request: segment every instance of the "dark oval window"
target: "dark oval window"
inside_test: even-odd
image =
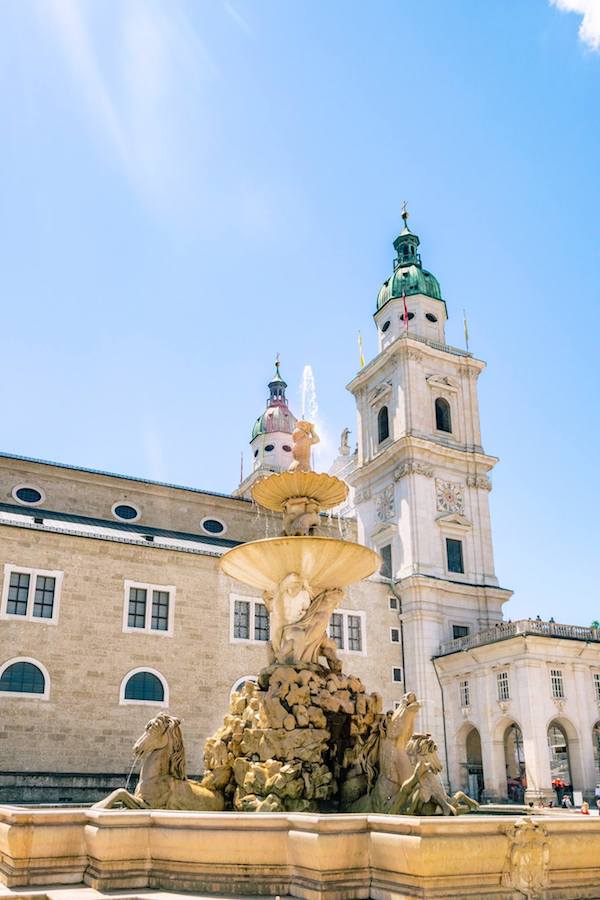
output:
[[[31,663],[20,661],[6,667],[0,678],[0,691],[23,693],[44,694],[45,688],[45,679],[43,673],[38,667]]]
[[[218,520],[209,518],[204,520],[201,524],[203,529],[208,532],[212,534],[217,534],[222,533],[225,529],[224,524]]]
[[[415,315],[413,312],[408,312],[407,317],[407,318],[409,321],[413,319],[414,319]],[[401,317],[404,319],[404,316]]]
[[[134,507],[130,505],[124,504],[120,504],[115,506],[113,510],[113,514],[118,518],[125,520],[132,520],[137,518],[140,512]]]
[[[438,320],[436,316],[434,314],[430,313],[426,313],[425,317],[429,322],[436,323]]]
[[[40,491],[31,487],[20,487],[15,492],[15,497],[20,501],[24,503],[33,504],[39,503],[42,499],[42,495]]]
[[[391,323],[388,319],[382,326],[381,330],[384,334],[389,328]]]
[[[292,447],[288,445],[283,445],[282,448],[285,452],[290,452],[292,451]]]
[[[164,701],[164,690],[163,685],[158,677],[151,672],[143,671],[136,673],[129,678],[126,685],[124,695],[124,699],[129,700],[135,700],[161,702]]]
[[[257,458],[259,453],[258,449],[257,448],[254,452],[254,458]]]
[[[265,451],[268,452],[273,451],[274,449],[274,445],[272,444],[267,444],[265,447]]]

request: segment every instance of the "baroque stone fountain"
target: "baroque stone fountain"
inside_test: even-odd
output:
[[[442,766],[431,734],[412,734],[419,703],[413,693],[406,694],[396,712],[383,714],[380,695],[367,692],[359,677],[344,673],[333,641],[326,635],[331,613],[343,601],[343,588],[376,572],[381,562],[377,553],[361,544],[317,535],[321,512],[335,507],[347,498],[348,486],[336,477],[314,472],[310,466],[311,448],[318,440],[313,424],[300,420],[293,435],[293,462],[288,472],[270,475],[253,486],[253,499],[264,508],[283,513],[283,535],[238,545],[223,555],[220,565],[225,573],[261,591],[270,616],[270,664],[259,673],[258,683],[248,682],[232,698],[224,724],[205,744],[205,775],[200,783],[186,779],[178,719],[162,714],[151,721],[133,749],[143,762],[136,792],[116,791],[96,807],[108,808],[120,803],[128,807],[273,812],[337,811],[453,815],[477,808],[477,804],[461,792],[448,798],[440,776]]]

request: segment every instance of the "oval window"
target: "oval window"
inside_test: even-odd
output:
[[[407,317],[407,318],[409,321],[413,319],[414,319],[415,314],[412,312],[408,312]],[[402,316],[402,319],[404,319],[404,316]]]
[[[290,452],[292,451],[292,447],[288,445],[283,445],[282,448],[285,452]]]
[[[29,504],[36,505],[43,501],[43,495],[41,491],[33,487],[24,485],[15,488],[13,492],[13,497],[23,504]]]
[[[219,534],[225,531],[225,525],[220,521],[212,518],[208,518],[201,521],[201,526],[203,530],[211,534]]]
[[[265,449],[266,452],[269,452],[274,450],[274,445],[272,444],[267,444],[264,449]]]
[[[437,323],[438,319],[437,318],[434,314],[430,313],[426,313],[425,317],[428,321],[433,323]]]
[[[389,328],[391,323],[388,319],[382,326],[381,330],[384,334]]]
[[[137,519],[140,514],[138,509],[128,504],[116,504],[113,508],[112,512],[115,517],[127,521],[132,521]]]

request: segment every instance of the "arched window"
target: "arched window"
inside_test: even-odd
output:
[[[600,720],[594,726],[592,732],[593,747],[594,759],[596,767],[596,777],[600,782]]]
[[[381,443],[389,437],[389,419],[387,406],[384,406],[379,410],[377,419],[378,429],[378,443]]]
[[[466,750],[468,785],[468,790],[473,797],[479,801],[485,786],[484,784],[481,741],[479,732],[474,726],[469,732],[466,738]]]
[[[512,723],[507,728],[504,735],[504,748],[508,798],[519,803],[523,803],[525,790],[527,786],[524,748],[522,731],[516,723]]]
[[[49,682],[47,675],[39,663],[26,659],[18,659],[6,663],[0,670],[0,691],[21,695],[29,695],[46,698],[48,694]]]
[[[568,785],[572,783],[570,767],[568,740],[565,732],[562,726],[555,721],[550,724],[547,734],[550,762],[550,770],[553,783],[558,779]]]
[[[438,397],[435,401],[436,430],[443,431],[448,433],[452,433],[451,415],[450,404],[444,397]]]
[[[257,683],[257,676],[253,675],[246,675],[236,680],[230,691],[230,696],[242,690],[242,689],[246,683]]]
[[[161,674],[155,670],[142,668],[134,670],[126,675],[121,684],[121,703],[145,703],[164,706],[168,706],[168,688],[165,680]]]

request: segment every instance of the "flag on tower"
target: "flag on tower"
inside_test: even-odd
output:
[[[365,366],[365,360],[363,350],[363,344],[361,332],[359,331],[358,335],[359,357],[359,363],[361,368]]]
[[[408,312],[406,300],[406,295],[404,290],[402,295],[404,311],[403,314],[404,327],[408,330]]]
[[[469,335],[467,319],[466,312],[463,308],[464,331],[464,335],[466,348],[467,352],[469,349]]]

